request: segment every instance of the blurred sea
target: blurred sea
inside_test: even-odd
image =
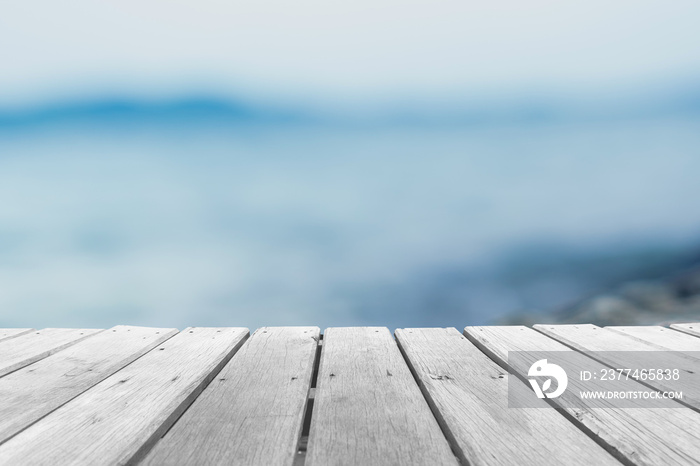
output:
[[[404,113],[370,118],[325,116],[234,105],[205,99],[153,105],[117,101],[0,114],[0,326],[111,326],[119,323],[160,326],[366,325],[409,326],[457,326],[485,324],[525,309],[554,310],[629,279],[661,276],[700,260],[700,113],[696,105],[616,113],[614,104],[602,115],[584,111],[572,114],[537,108],[492,114],[470,113],[428,118]]]

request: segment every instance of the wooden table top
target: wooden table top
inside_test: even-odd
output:
[[[120,326],[109,329],[0,329],[0,464],[85,465],[117,464],[182,465],[231,464],[309,466],[342,465],[545,465],[550,464],[643,465],[700,464],[700,401],[691,395],[673,408],[568,408],[555,399],[540,400],[551,405],[546,409],[508,408],[507,399],[508,382],[528,384],[508,372],[508,351],[575,351],[586,357],[585,351],[700,351],[700,322],[662,327],[598,327],[591,325],[559,325],[466,327],[463,333],[454,328],[398,329],[393,336],[386,327],[334,327],[321,334],[319,327],[264,327],[251,334],[247,328],[189,328],[179,332],[175,329]],[[700,362],[697,358],[697,374],[689,370],[688,387],[699,386]],[[599,362],[615,368],[615,359]],[[652,380],[642,385],[659,389]]]

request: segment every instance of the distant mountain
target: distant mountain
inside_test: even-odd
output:
[[[20,109],[0,109],[0,130],[39,128],[52,124],[81,123],[129,124],[210,123],[270,125],[291,124],[315,124],[353,126],[405,126],[440,127],[578,121],[700,115],[700,89],[686,88],[664,92],[655,92],[613,97],[600,95],[587,98],[583,96],[534,95],[518,98],[487,98],[476,100],[457,96],[449,103],[419,103],[405,102],[399,105],[377,105],[371,102],[348,109],[334,105],[274,104],[248,99],[231,99],[218,96],[189,96],[162,101],[155,101],[126,97],[97,98],[90,100],[58,102]]]
[[[187,97],[181,99],[154,102],[125,98],[116,98],[77,102],[65,102],[18,110],[0,110],[0,129],[33,128],[54,124],[77,123],[103,123],[140,124],[149,123],[164,124],[178,122],[189,123],[215,121],[234,123],[286,123],[310,120],[310,116],[294,110],[277,108],[261,104],[206,97]]]

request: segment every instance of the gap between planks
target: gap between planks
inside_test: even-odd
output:
[[[308,445],[311,422],[313,415],[313,411],[316,389],[318,381],[318,375],[320,362],[320,358],[323,345],[323,333],[320,333],[317,345],[314,362],[312,377],[307,399],[306,410],[302,422],[302,430],[298,442],[296,455],[292,466],[304,466],[306,462],[306,456]]]

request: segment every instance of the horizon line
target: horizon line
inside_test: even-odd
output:
[[[20,109],[0,109],[0,129],[38,127],[63,122],[135,122],[216,121],[263,124],[360,124],[367,123],[385,125],[445,124],[513,123],[591,119],[611,119],[700,114],[700,88],[689,88],[641,95],[581,99],[554,93],[550,95],[524,95],[518,98],[488,98],[470,102],[456,96],[452,102],[405,100],[399,103],[373,105],[369,103],[348,108],[341,105],[322,106],[317,103],[293,104],[283,101],[276,104],[256,98],[245,98],[203,93],[194,93],[168,98],[151,99],[136,95],[106,95],[55,101]]]

